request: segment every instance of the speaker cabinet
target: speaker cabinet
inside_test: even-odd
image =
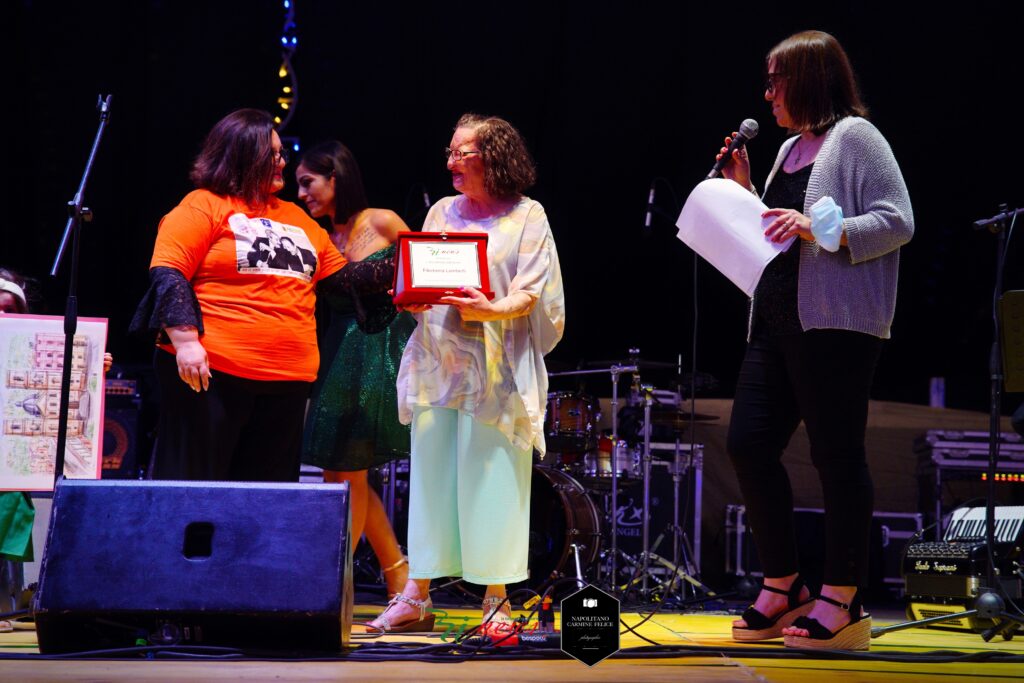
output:
[[[48,654],[152,644],[207,645],[279,651],[337,651],[348,645],[352,613],[349,492],[347,485],[145,481],[63,481],[56,491],[34,608],[40,652]]]
[[[139,460],[138,456],[140,427],[139,422],[140,413],[138,405],[124,405],[123,401],[115,402],[111,400],[106,407],[104,418],[102,450],[102,479],[138,479]]]

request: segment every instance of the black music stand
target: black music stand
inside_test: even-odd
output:
[[[1018,215],[1024,214],[1024,209],[1008,210],[1004,204],[996,216],[973,223],[975,230],[986,229],[997,236],[997,253],[993,302],[993,317],[994,333],[990,356],[990,433],[986,504],[986,582],[975,599],[974,608],[966,611],[871,629],[871,637],[875,638],[890,632],[974,617],[992,620],[993,626],[980,634],[987,643],[998,634],[1008,641],[1018,628],[1024,629],[1024,615],[1008,613],[1002,588],[996,580],[994,555],[995,537],[995,482],[1000,440],[1001,398],[1004,385],[1007,391],[1024,391],[1024,292],[1016,291],[1002,293],[1007,240],[1007,231],[1011,234]]]

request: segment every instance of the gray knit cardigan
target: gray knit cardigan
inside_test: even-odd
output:
[[[820,197],[829,196],[844,210],[843,228],[848,244],[834,253],[822,249],[817,243],[801,240],[798,289],[798,310],[802,329],[839,329],[855,331],[889,339],[896,299],[900,247],[911,239],[914,229],[912,210],[907,188],[889,144],[871,123],[861,117],[849,117],[841,120],[828,130],[811,172],[805,196],[804,213],[810,216],[810,208]],[[798,137],[792,137],[782,145],[766,185],[770,184]]]

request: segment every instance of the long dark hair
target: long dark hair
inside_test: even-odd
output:
[[[519,131],[507,121],[498,117],[466,113],[459,118],[455,129],[462,127],[474,128],[476,135],[476,143],[480,150],[484,166],[484,182],[486,191],[490,196],[500,199],[512,199],[534,184],[536,180],[536,170],[534,162]]]
[[[868,111],[861,99],[853,69],[848,57],[836,38],[822,31],[804,31],[790,36],[772,48],[766,59],[766,67],[774,59],[775,71],[785,79],[785,106],[793,120],[795,131],[810,131],[816,134],[821,134],[841,119],[851,115],[867,117]]]
[[[196,186],[222,196],[238,197],[253,207],[264,206],[269,198],[274,169],[272,142],[273,120],[269,112],[253,109],[240,109],[229,114],[216,123],[206,137],[201,151],[195,160],[189,177]]]
[[[315,174],[335,179],[335,202],[334,222],[343,224],[353,215],[365,209],[369,206],[360,170],[352,152],[341,142],[335,140],[321,143],[307,150],[301,157],[300,164]]]

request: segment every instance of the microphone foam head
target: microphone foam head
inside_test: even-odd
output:
[[[739,134],[749,140],[757,136],[759,129],[758,123],[755,120],[747,118],[741,124],[739,130]]]

